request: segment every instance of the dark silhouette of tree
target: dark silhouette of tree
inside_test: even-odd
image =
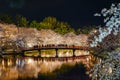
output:
[[[8,14],[1,14],[0,17],[0,22],[6,23],[10,24],[13,23],[13,19],[12,16],[11,16]]]
[[[15,20],[16,25],[20,27],[28,27],[28,22],[26,18],[21,15],[16,15]]]

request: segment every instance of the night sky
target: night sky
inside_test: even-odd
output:
[[[105,7],[110,7],[111,3],[114,3],[120,1],[118,0],[0,0],[0,14],[8,14],[13,15],[13,16],[17,14],[21,14],[26,17],[30,20],[34,20],[43,21],[41,20],[48,16],[52,16],[56,17],[59,21],[63,21],[67,22],[74,27],[77,28],[84,26],[93,25],[101,25],[103,23],[103,19],[100,17],[94,17],[94,13],[99,12]]]

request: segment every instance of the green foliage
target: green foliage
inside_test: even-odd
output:
[[[65,34],[70,32],[74,32],[74,29],[66,22],[62,22],[58,21],[55,17],[44,17],[46,18],[42,20],[44,21],[38,23],[38,22],[34,20],[30,23],[30,27],[33,27],[39,29],[37,30],[46,29],[50,29],[56,32],[61,34]]]
[[[80,28],[76,30],[75,33],[77,35],[81,34],[82,33]]]
[[[19,15],[17,15],[13,18],[9,15],[7,14],[2,15],[0,17],[0,21],[3,22],[11,24],[15,24],[19,27],[26,27],[37,28],[38,30],[45,29],[50,29],[58,33],[63,35],[70,32],[73,32],[78,35],[82,33],[83,34],[89,34],[90,31],[94,28],[96,27],[93,26],[85,27],[74,30],[71,26],[71,24],[70,26],[67,22],[59,21],[54,17],[50,17],[50,16],[44,18],[43,21],[39,22],[35,20],[32,20],[30,23],[26,18],[26,17],[23,16],[18,14]],[[27,23],[29,22],[29,24]]]
[[[89,32],[97,28],[95,27],[97,26],[84,26],[81,31],[81,33],[85,34],[89,34]]]
[[[37,28],[38,26],[38,22],[35,20],[33,20],[30,24],[29,26],[32,27]]]
[[[95,29],[96,29],[96,26],[92,25],[94,26],[84,26],[83,28],[79,28],[75,30],[75,34],[77,35],[82,34],[88,34]]]
[[[44,18],[42,23],[45,23],[43,24],[49,28],[47,29],[54,29],[55,25],[56,27],[57,19],[54,17],[45,17],[45,20]]]
[[[56,27],[55,25],[54,31],[58,33],[63,34],[63,35],[70,32],[74,32],[74,29],[66,22],[57,22]]]
[[[28,22],[26,18],[21,15],[16,15],[16,20],[15,18],[16,22],[15,22],[17,26],[22,27],[27,27],[28,26]]]

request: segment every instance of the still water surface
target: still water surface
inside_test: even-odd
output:
[[[28,57],[24,57],[18,56],[20,57],[10,56],[6,56],[2,58],[0,58],[0,80],[15,80],[19,78],[33,78],[31,77],[37,78],[39,73],[44,73],[51,72],[57,68],[60,68],[61,65],[65,63],[66,65],[66,63],[73,64],[72,60],[71,62],[61,61],[56,61],[58,60],[54,61],[50,61],[42,60],[39,58]]]

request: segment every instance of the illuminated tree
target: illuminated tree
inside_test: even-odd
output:
[[[68,23],[64,22],[57,22],[56,27],[55,25],[54,31],[58,33],[63,34],[63,35],[70,32],[74,32],[74,30]]]
[[[34,20],[30,23],[30,27],[32,27],[37,28],[38,26],[37,27],[38,23],[36,20]]]
[[[56,27],[57,19],[54,17],[45,17],[47,18],[43,19],[43,23],[46,23],[46,25],[48,28],[49,29],[54,29],[55,25]]]
[[[57,21],[58,20],[54,17],[52,17],[48,16],[50,17],[45,17],[42,22],[38,23],[35,24],[37,24],[36,28],[40,30],[41,29],[52,29],[53,30],[56,25]]]
[[[101,58],[101,61],[94,66],[93,71],[92,79],[95,80],[120,80],[120,49],[119,45],[118,45],[120,40],[119,35],[120,19],[120,3],[116,4],[118,5],[112,4],[110,8],[111,9],[108,9],[104,8],[101,12],[101,14],[96,14],[94,15],[97,16],[101,16],[105,17],[104,21],[106,25],[105,26],[107,27],[102,28],[100,27],[97,34],[99,35],[94,36],[94,39],[90,45],[93,48],[95,48],[99,50],[101,49],[98,49],[99,47],[102,48],[102,51],[98,52],[100,54],[95,54],[97,55],[102,54],[103,55],[102,57],[106,56],[105,58]],[[109,48],[115,48],[113,49],[109,50],[111,49]]]
[[[66,22],[62,22],[58,21],[55,17],[45,17],[47,18],[43,19],[43,21],[39,23],[39,28],[42,29],[51,29],[58,33],[63,34],[69,33],[70,32],[74,32],[74,29]]]

